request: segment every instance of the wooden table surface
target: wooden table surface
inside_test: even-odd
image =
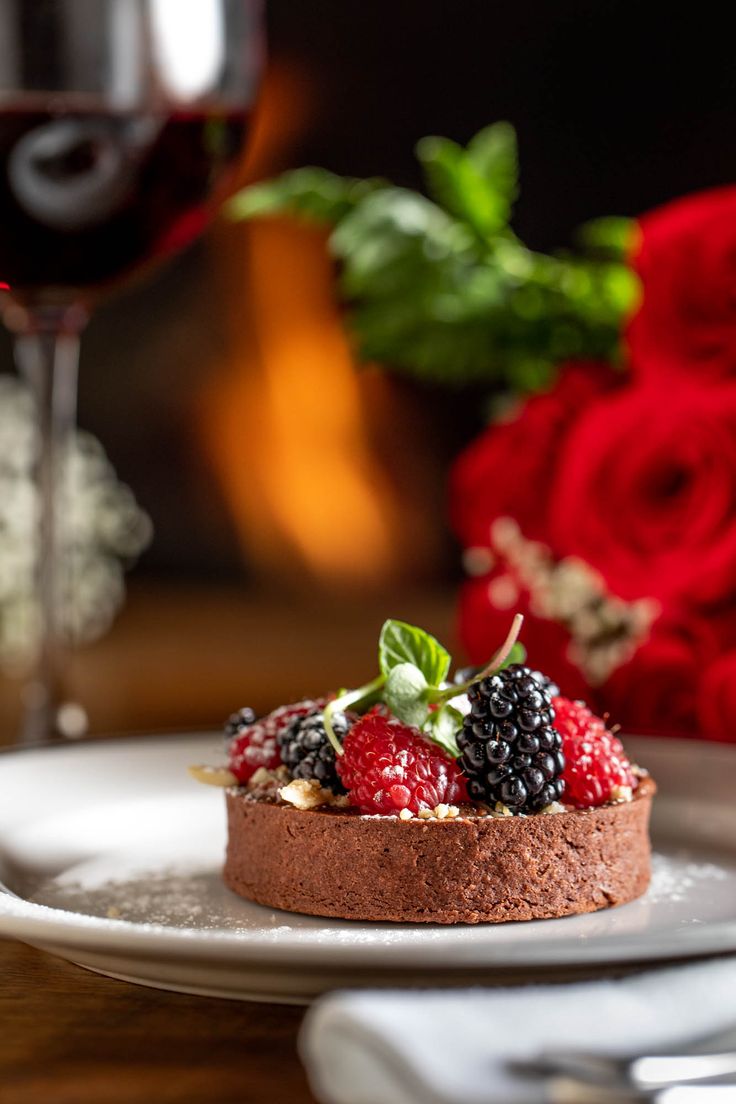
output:
[[[296,1007],[211,999],[164,992],[101,977],[18,943],[0,940],[0,1104],[311,1104],[312,1098],[296,1052],[296,1036],[305,1010]]]

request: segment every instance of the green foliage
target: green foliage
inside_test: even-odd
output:
[[[421,727],[427,719],[429,711],[426,698],[428,687],[428,682],[418,667],[411,663],[401,663],[391,669],[387,677],[384,692],[384,701],[394,716],[406,724]]]
[[[425,379],[457,384],[488,381],[518,389],[533,389],[548,383],[558,363],[571,357],[617,360],[622,322],[637,300],[637,281],[625,260],[633,240],[634,224],[626,219],[599,219],[585,225],[578,234],[580,253],[550,256],[527,249],[508,224],[519,186],[515,131],[505,122],[482,129],[465,148],[443,137],[426,137],[416,147],[430,197],[377,180],[346,179],[316,168],[301,169],[245,190],[231,202],[230,213],[239,218],[291,212],[333,226],[328,244],[338,263],[341,295],[349,306],[349,321],[362,357],[411,372]]]
[[[430,739],[441,747],[451,758],[458,758],[460,754],[457,738],[462,728],[463,720],[463,714],[447,702],[434,712],[430,714],[427,720],[425,730]]]
[[[282,175],[274,180],[255,184],[242,191],[231,199],[226,210],[234,219],[244,219],[288,213],[301,216],[330,225],[339,223],[363,198],[384,184],[381,180],[345,178],[318,168],[305,167]]]
[[[355,690],[342,690],[328,703],[323,712],[325,731],[338,756],[343,752],[333,726],[335,713],[349,709],[361,714],[378,703],[386,705],[393,716],[404,723],[421,729],[426,736],[455,758],[459,755],[457,738],[463,723],[463,713],[457,706],[479,675],[475,675],[465,682],[447,682],[452,659],[449,653],[431,634],[420,628],[391,618],[383,624],[379,638],[378,659],[380,674],[368,683]],[[527,653],[517,638],[507,652],[509,642],[520,630],[523,617],[516,615],[506,642],[497,653],[501,662],[492,659],[484,674],[499,671],[513,663],[524,663]]]
[[[509,666],[516,664],[525,664],[527,657],[527,653],[526,649],[522,643],[517,641],[513,646],[506,660],[499,666],[498,670],[502,670]]]
[[[481,240],[487,241],[503,230],[508,223],[518,187],[518,163],[515,131],[507,124],[502,123],[485,128],[470,143],[467,150],[447,138],[429,137],[418,142],[416,153],[423,168],[429,194],[452,215],[469,225]]]
[[[588,221],[579,228],[576,236],[579,243],[584,249],[615,260],[625,261],[635,244],[636,238],[636,224],[630,219],[612,216],[605,216]]]
[[[425,681],[423,689],[428,685],[439,685],[446,678],[451,662],[451,655],[433,636],[420,628],[394,619],[386,621],[382,627],[379,639],[379,666],[382,673],[387,679],[396,667],[414,666]]]

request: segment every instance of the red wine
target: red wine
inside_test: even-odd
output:
[[[213,193],[227,186],[228,170],[233,168],[244,145],[248,120],[246,112],[158,115],[0,108],[0,284],[6,283],[20,299],[30,301],[89,292],[191,242],[206,224],[210,208],[208,202]]]

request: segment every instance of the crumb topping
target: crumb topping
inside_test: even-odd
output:
[[[631,802],[633,799],[633,791],[631,786],[617,785],[612,788],[611,795],[611,802],[617,804]]]
[[[188,768],[190,776],[200,783],[218,787],[229,787],[237,784],[236,776],[226,767],[217,767],[205,765],[193,765]]]
[[[488,808],[486,815],[492,817],[509,817],[513,816],[511,809],[507,806],[499,801],[497,802],[493,808]]]
[[[343,795],[336,795],[330,790],[322,787],[316,779],[294,779],[285,786],[279,789],[278,795],[281,800],[301,810],[308,810],[327,805],[332,806],[343,807],[347,805],[347,798]]]
[[[418,812],[418,818],[425,820],[435,819],[439,820],[453,819],[459,816],[460,811],[457,806],[444,803],[440,803],[432,809],[423,809]]]
[[[250,778],[249,783],[255,786],[273,783],[287,783],[290,777],[288,770],[285,766],[280,766],[273,771],[264,767],[259,767]]]
[[[553,815],[567,811],[565,805],[559,802],[553,802],[543,808],[540,812],[544,815]]]

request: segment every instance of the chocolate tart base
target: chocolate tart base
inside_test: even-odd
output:
[[[305,914],[357,920],[427,922],[447,924],[539,919],[589,912],[630,902],[646,891],[650,878],[649,818],[655,783],[646,777],[630,802],[593,809],[523,817],[431,820],[365,817],[348,810],[299,810],[291,806],[256,799],[245,790],[227,792],[228,842],[224,879],[231,890],[259,904]]]

